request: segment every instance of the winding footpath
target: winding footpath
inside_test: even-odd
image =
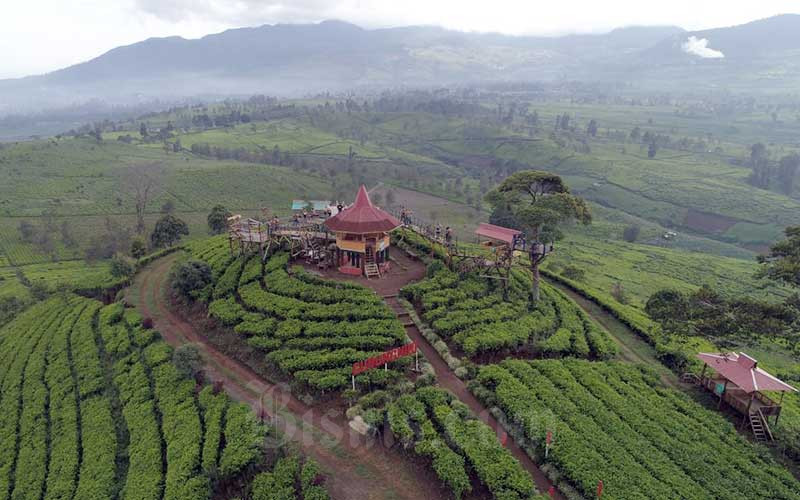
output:
[[[268,382],[241,363],[220,352],[187,320],[169,308],[169,300],[165,291],[170,268],[177,256],[171,255],[153,262],[139,273],[127,296],[128,303],[136,306],[144,317],[152,317],[155,327],[169,344],[177,346],[187,343],[196,343],[204,358],[208,377],[223,384],[227,393],[236,400],[248,404],[258,415],[263,410],[282,435],[291,440],[307,454],[317,460],[328,473],[327,486],[333,499],[443,499],[441,487],[430,474],[424,475],[400,454],[387,450],[378,440],[365,437],[350,429],[344,416],[333,412],[321,413],[294,396],[284,387]]]
[[[397,298],[399,290],[407,284],[424,279],[426,268],[424,264],[410,259],[406,254],[396,250],[393,255],[395,265],[388,275],[380,279],[368,280],[362,277],[352,277],[347,279],[373,289],[396,314],[406,330],[408,337],[415,342],[427,361],[432,365],[437,377],[437,385],[448,390],[469,407],[472,412],[492,429],[498,437],[505,439],[505,446],[530,474],[540,492],[547,493],[554,485],[525,452],[504,429],[500,423],[490,412],[468,389],[465,383],[457,377],[435,349],[421,333]],[[555,488],[553,498],[564,499],[563,495]]]

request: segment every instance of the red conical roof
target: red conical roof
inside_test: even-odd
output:
[[[361,234],[366,233],[391,231],[401,225],[400,221],[388,213],[376,207],[372,204],[365,186],[362,185],[357,194],[355,202],[338,214],[326,220],[325,225],[332,231]]]

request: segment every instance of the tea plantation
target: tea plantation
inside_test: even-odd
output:
[[[210,499],[214,490],[250,471],[267,470],[263,445],[266,430],[247,406],[234,403],[208,386],[197,392],[195,381],[183,377],[171,362],[172,350],[153,329],[147,329],[139,315],[116,304],[103,307],[100,302],[71,295],[60,295],[33,306],[0,330],[0,378],[3,392],[0,401],[0,435],[4,444],[0,453],[0,498],[22,499],[116,498],[125,499]]]

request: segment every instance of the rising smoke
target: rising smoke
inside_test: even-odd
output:
[[[708,47],[709,40],[705,38],[698,38],[694,36],[689,36],[686,42],[682,43],[682,50],[687,53],[693,55],[703,58],[716,59],[723,58],[726,56],[720,51]]]

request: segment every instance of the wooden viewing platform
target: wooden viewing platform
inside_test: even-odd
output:
[[[769,418],[774,417],[771,425],[777,425],[782,407],[783,394],[790,391],[797,392],[795,388],[758,367],[755,359],[743,353],[700,353],[696,356],[705,364],[700,376],[689,375],[686,379],[695,382],[718,397],[718,407],[724,403],[742,415],[741,426],[749,425],[756,439],[762,441],[773,441],[773,436]],[[776,402],[763,391],[781,392],[780,401]],[[709,375],[705,375],[708,367],[714,371]]]

